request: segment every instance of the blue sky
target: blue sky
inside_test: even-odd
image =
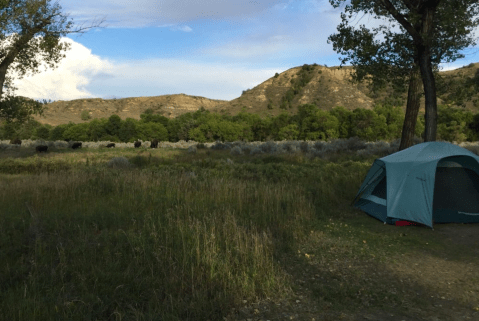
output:
[[[73,30],[79,27],[89,27],[105,19],[100,28],[89,29],[83,34],[70,34],[61,39],[71,44],[71,49],[65,52],[65,56],[54,70],[44,64],[35,75],[28,74],[22,79],[15,79],[16,73],[8,71],[14,78],[15,94],[35,99],[68,100],[84,98],[118,98],[167,95],[181,93],[213,99],[231,100],[240,96],[242,91],[256,86],[273,76],[294,67],[315,63],[330,66],[339,65],[339,57],[327,41],[328,36],[336,32],[336,27],[341,21],[340,15],[342,8],[334,9],[327,0],[114,0],[61,0],[60,4],[62,13],[74,23]],[[443,65],[444,70],[454,69],[473,62],[479,62],[479,48],[472,48],[464,52],[466,57],[453,63]],[[366,17],[359,17],[356,21],[369,27],[377,20]]]

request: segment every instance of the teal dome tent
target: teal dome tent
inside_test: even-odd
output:
[[[388,224],[393,224],[397,221],[408,221],[420,223],[433,228],[433,223],[470,223],[479,222],[479,157],[467,149],[445,142],[425,142],[375,160],[353,201],[353,205],[372,216]]]

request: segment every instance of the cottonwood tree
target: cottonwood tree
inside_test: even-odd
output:
[[[49,5],[50,0],[0,0],[0,100],[0,117],[8,122],[14,121],[21,123],[29,119],[32,114],[43,114],[43,103],[11,95],[11,91],[18,89],[12,86],[12,78],[6,74],[10,67],[19,73],[20,80],[29,69],[32,73],[39,73],[38,68],[42,59],[52,68],[56,68],[55,64],[65,57],[61,52],[71,48],[69,44],[60,42],[60,37],[72,33],[84,33],[83,30],[100,26],[98,25],[74,30],[70,30],[72,26],[71,20],[64,26],[67,16],[62,15],[58,3],[51,7]],[[7,91],[6,98],[3,92],[4,87]]]
[[[432,141],[436,140],[437,118],[437,107],[435,83],[435,74],[438,70],[437,66],[441,62],[450,62],[463,57],[458,51],[476,43],[470,34],[478,24],[477,15],[479,11],[479,4],[473,0],[431,1],[387,0],[365,1],[358,0],[346,6],[345,10],[349,15],[341,14],[342,22],[338,27],[339,33],[329,37],[328,42],[334,42],[334,49],[347,57],[342,59],[342,63],[351,60],[356,70],[352,75],[354,81],[359,81],[372,74],[372,88],[377,89],[389,80],[397,88],[409,78],[408,100],[401,142],[400,150],[411,146],[419,108],[420,90],[420,78],[422,78],[426,103],[426,120],[425,141]],[[387,26],[374,27],[372,32],[362,25],[358,31],[348,25],[348,19],[361,12],[374,15],[376,19],[387,19],[393,29],[398,21],[401,33],[393,33]],[[329,0],[333,7],[337,7],[345,0]],[[374,39],[381,31],[385,41],[381,42]]]

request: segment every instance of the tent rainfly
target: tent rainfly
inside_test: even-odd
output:
[[[407,221],[420,223],[433,228],[433,223],[470,223],[479,222],[479,157],[467,149],[445,142],[425,142],[375,160],[353,201],[353,205],[372,216],[388,224],[394,224],[398,221]]]

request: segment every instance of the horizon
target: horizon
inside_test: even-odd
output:
[[[194,0],[166,0],[162,1],[142,0],[113,5],[104,0],[86,1],[63,0],[60,11],[73,25],[72,30],[82,27],[88,27],[104,19],[100,27],[86,30],[84,34],[72,34],[67,37],[61,37],[61,41],[71,44],[71,49],[60,53],[67,55],[52,69],[42,61],[35,75],[29,72],[21,79],[9,68],[8,75],[13,77],[13,85],[18,88],[13,94],[41,101],[50,101],[98,98],[106,99],[156,96],[182,94],[229,101],[241,96],[242,91],[253,88],[278,73],[307,64],[325,65],[329,67],[340,66],[339,55],[334,52],[332,45],[326,42],[329,35],[337,32],[344,6],[334,9],[327,0],[310,0],[299,2],[291,0],[268,0],[248,1],[230,0],[226,6],[222,0],[214,0],[200,4]],[[479,61],[478,46],[461,51],[466,56],[452,63],[440,65],[442,71],[453,70]],[[379,25],[381,21],[365,16],[352,20],[351,25],[364,24],[369,28]],[[48,6],[53,7],[57,2],[50,1]]]

